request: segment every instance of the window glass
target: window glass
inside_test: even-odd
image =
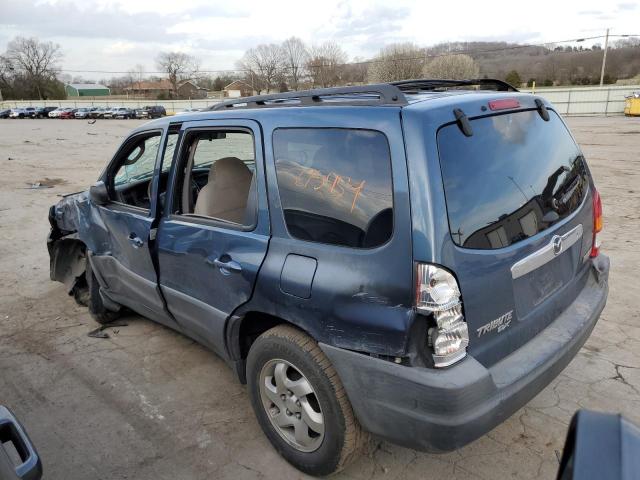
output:
[[[303,240],[354,247],[369,248],[383,244],[391,237],[393,226],[391,161],[387,139],[381,132],[367,130],[295,128],[275,130],[273,136],[273,142],[279,192],[288,230],[292,236]]]
[[[151,187],[156,159],[161,139],[161,133],[155,133],[149,136],[143,137],[131,144],[127,148],[120,156],[109,186],[110,196],[115,201],[140,208],[149,209]]]
[[[179,182],[181,189],[179,213],[210,218],[224,222],[247,226],[254,225],[257,214],[257,188],[255,176],[255,156],[253,135],[246,131],[226,131],[217,129],[212,131],[198,130],[188,135],[182,151],[182,160],[186,166],[184,176]]]
[[[583,200],[588,184],[587,172],[581,152],[555,112],[550,111],[550,121],[544,121],[536,111],[524,111],[471,120],[473,135],[467,138],[455,124],[441,128],[437,137],[450,229],[454,243],[464,247],[486,249],[502,248],[534,235],[565,218],[577,209]]]
[[[126,184],[143,180],[148,180],[152,177],[161,136],[159,134],[147,138],[138,142],[128,151],[123,160],[115,175],[114,183],[116,187],[125,185]]]

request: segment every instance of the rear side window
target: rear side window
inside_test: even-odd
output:
[[[580,206],[588,186],[587,172],[582,154],[556,113],[550,110],[550,121],[544,121],[536,111],[525,111],[471,120],[473,135],[467,138],[454,123],[439,129],[437,138],[451,234],[454,242],[463,247],[481,249],[493,249],[505,247],[541,232],[569,215]]]
[[[279,191],[287,228],[291,236],[303,240],[359,248],[371,248],[385,243],[391,236],[393,228],[393,201],[390,151],[387,139],[381,132],[367,130],[297,128],[274,130],[273,145]]]

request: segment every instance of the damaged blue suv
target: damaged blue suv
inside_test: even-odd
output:
[[[109,323],[127,308],[196,339],[225,359],[248,389],[253,408],[264,433],[284,458],[304,472],[325,476],[342,468],[358,454],[370,433],[398,444],[426,451],[447,451],[461,447],[494,428],[537,394],[569,363],[587,339],[607,301],[609,261],[598,249],[598,233],[602,227],[602,205],[583,155],[554,107],[537,96],[520,93],[505,82],[485,79],[456,81],[422,80],[287,93],[229,100],[206,111],[151,121],[131,132],[89,191],[67,197],[49,210],[51,278],[63,283],[100,323]]]

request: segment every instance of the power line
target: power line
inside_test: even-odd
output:
[[[400,58],[393,59],[395,61],[406,61],[423,60],[447,56],[462,55],[475,55],[528,48],[544,47],[564,43],[576,43],[585,41],[605,38],[605,35],[597,35],[599,36],[582,37],[571,39],[545,42],[534,44],[522,44],[479,50],[458,50],[434,54],[425,54],[420,56]],[[314,64],[311,68],[322,68],[326,67],[335,68],[350,66],[367,65],[382,63],[386,60],[371,59],[355,62],[351,62],[336,64]],[[93,70],[60,69],[59,72],[68,73],[86,73],[109,74],[135,74],[140,72],[125,71]],[[249,73],[253,70],[240,68],[238,69],[220,69],[216,70],[202,69],[198,69],[198,73],[220,74]],[[615,37],[622,38],[640,37],[640,34],[620,34],[618,35],[609,35],[609,38]],[[167,74],[163,71],[145,71],[144,74]],[[470,43],[468,42],[450,42],[453,43]],[[284,67],[290,69],[293,67]]]

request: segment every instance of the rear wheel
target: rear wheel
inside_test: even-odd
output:
[[[96,277],[92,270],[89,259],[87,259],[85,276],[86,276],[88,291],[88,306],[90,314],[95,321],[101,324],[107,324],[112,322],[120,316],[120,312],[116,312],[109,310],[105,307],[104,303],[100,294],[100,287]]]
[[[262,334],[252,345],[247,361],[247,373],[250,397],[260,426],[277,451],[289,462],[301,471],[313,475],[327,475],[341,470],[359,454],[368,437],[361,429],[355,417],[341,382],[335,370],[315,341],[304,333],[288,325],[280,325]]]

